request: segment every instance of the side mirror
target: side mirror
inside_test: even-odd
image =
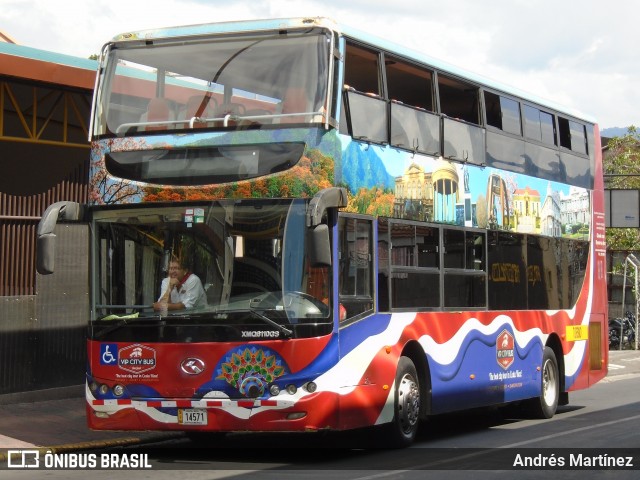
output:
[[[56,224],[59,219],[75,221],[80,220],[81,214],[81,206],[77,202],[65,201],[60,201],[49,206],[44,213],[38,225],[37,231],[36,250],[37,254],[36,263],[36,268],[37,272],[43,275],[53,274],[54,270],[55,248],[55,235],[53,232]]]
[[[36,268],[38,273],[44,275],[52,274],[54,271],[55,247],[55,243],[56,234],[51,233],[38,236],[36,245],[37,251],[37,261]]]
[[[319,224],[311,229],[309,233],[309,255],[312,268],[313,267],[330,267],[332,263],[331,258],[331,253],[329,229],[328,225],[324,224]]]

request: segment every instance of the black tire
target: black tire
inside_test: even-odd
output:
[[[554,351],[549,347],[545,347],[543,355],[541,373],[541,396],[530,401],[531,412],[535,418],[547,419],[551,418],[555,415],[558,405],[560,393],[560,382],[558,364]]]
[[[420,386],[415,365],[408,357],[402,356],[399,360],[396,373],[394,393],[394,417],[392,421],[383,432],[384,436],[382,438],[385,444],[392,448],[403,448],[409,446],[414,440],[418,431],[421,401]]]

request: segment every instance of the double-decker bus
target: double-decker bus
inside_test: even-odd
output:
[[[86,403],[89,428],[101,430],[175,430],[192,432],[347,430],[373,426],[387,446],[406,446],[414,440],[420,422],[432,415],[484,406],[514,403],[542,418],[552,417],[571,391],[588,387],[606,376],[608,360],[602,165],[598,125],[590,118],[320,17],[208,24],[124,33],[106,44],[101,53],[92,112],[90,198],[87,206],[63,201],[49,207],[38,229],[38,270],[52,273],[56,222],[80,220],[89,224],[91,294],[87,344]],[[198,285],[197,301],[185,300],[188,278]],[[182,270],[175,286],[169,278],[174,260]]]

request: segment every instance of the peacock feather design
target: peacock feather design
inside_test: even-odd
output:
[[[240,392],[245,397],[255,398],[263,395],[268,385],[286,372],[286,368],[277,354],[267,349],[261,349],[254,347],[245,347],[232,352],[220,365],[216,379],[225,381]]]

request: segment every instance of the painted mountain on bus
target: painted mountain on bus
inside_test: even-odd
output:
[[[354,194],[363,188],[368,189],[376,188],[381,189],[393,190],[395,185],[395,180],[393,176],[388,173],[382,161],[376,152],[377,147],[369,145],[362,145],[356,142],[349,142],[342,153],[342,174],[341,183],[349,187],[350,192]]]

